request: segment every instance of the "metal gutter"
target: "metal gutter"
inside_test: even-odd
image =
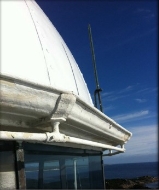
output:
[[[13,131],[19,131],[23,132],[23,129],[28,130],[27,132],[34,132],[30,130],[34,130],[39,129],[49,132],[52,120],[56,121],[60,120],[61,126],[60,131],[64,134],[71,137],[70,140],[75,143],[77,142],[83,144],[93,144],[90,146],[94,146],[101,147],[111,149],[108,145],[113,145],[113,147],[119,145],[123,145],[129,140],[132,135],[133,134],[118,124],[113,120],[104,114],[94,107],[88,104],[80,98],[72,93],[67,91],[61,91],[60,89],[56,89],[49,86],[45,86],[24,80],[9,76],[4,75],[0,75],[1,83],[1,97],[0,102],[1,110],[0,125],[2,126],[2,130],[8,131],[12,131],[11,127],[20,127]],[[106,144],[106,147],[102,146]],[[8,126],[10,127],[8,130]]]

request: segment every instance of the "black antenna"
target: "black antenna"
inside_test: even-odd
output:
[[[89,23],[88,25],[88,29],[90,44],[91,51],[92,55],[92,59],[94,71],[96,86],[96,88],[94,92],[95,106],[97,109],[97,100],[96,96],[98,95],[98,100],[101,112],[103,112],[102,103],[100,93],[102,90],[99,85],[98,77],[97,72],[96,66],[95,55],[94,51],[93,42],[91,30],[91,27]]]

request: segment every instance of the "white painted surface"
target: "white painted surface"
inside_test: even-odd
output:
[[[0,155],[0,188],[1,190],[6,189],[16,189],[16,175],[14,169],[15,171],[14,165],[15,167],[14,158],[15,160],[13,152],[9,151],[4,151],[2,152],[1,150]]]
[[[1,130],[11,130],[13,126],[17,128],[16,130],[32,132],[39,129],[47,132],[51,130],[51,122],[60,122],[60,132],[69,136],[87,140],[115,146],[120,145],[127,142],[130,138],[132,134],[127,130],[118,124],[110,118],[95,108],[91,106],[77,96],[73,94],[66,91],[60,91],[56,89],[36,84],[19,79],[3,76],[2,75],[0,81],[1,85],[0,114],[0,125],[2,126]]]
[[[2,74],[20,78],[36,83],[57,88],[63,90],[71,91],[78,96],[88,103],[92,105],[92,101],[85,82],[76,62],[64,41],[50,21],[35,1],[31,0],[9,1],[2,0],[1,2],[1,71]]]
[[[126,151],[125,150],[124,148],[120,148],[118,147],[100,143],[87,140],[73,137],[67,136],[58,132],[46,133],[30,133],[18,132],[4,131],[0,131],[0,134],[1,140],[8,140],[25,141],[40,142],[51,143],[49,144],[56,142],[65,143],[65,144],[69,143],[73,143],[81,145],[87,145],[89,146],[103,148],[103,149],[116,150],[122,152]]]

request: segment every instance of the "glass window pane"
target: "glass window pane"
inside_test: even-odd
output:
[[[67,184],[67,188],[70,189],[74,189],[74,172],[73,163],[73,159],[69,159],[65,160],[66,174]]]
[[[25,169],[26,181],[26,185],[28,189],[37,189],[38,187],[38,183],[39,167],[39,163],[33,162],[31,163],[25,163]]]
[[[89,164],[88,157],[82,157],[78,159],[77,162],[77,171],[78,181],[77,179],[78,183],[78,189],[88,189],[90,188],[89,169]]]
[[[37,151],[34,144],[34,151],[32,145],[30,151],[28,145],[25,151],[25,166],[26,174],[27,188],[38,189],[36,188],[47,189],[97,189],[104,188],[103,178],[103,174],[101,160],[101,155],[99,151],[99,153],[95,152],[94,157],[93,155],[94,151],[86,152],[84,154],[84,149],[79,151],[78,149],[74,149],[69,147],[69,152],[67,148],[55,146],[55,151],[52,150],[54,146],[50,146],[46,145],[46,149],[44,145],[40,149],[40,145],[36,145],[37,147]]]
[[[89,166],[91,185],[91,189],[103,189],[104,184],[103,177],[103,173],[101,160],[101,156],[97,155],[99,156],[89,156]]]
[[[88,157],[72,157],[69,159],[65,160],[66,169],[67,181],[67,188],[70,189],[75,189],[77,186],[77,189],[88,189],[90,188],[89,175],[89,168]]]
[[[53,189],[61,189],[61,183],[60,174],[59,161],[55,160],[56,161],[46,161],[44,164],[43,179],[43,188],[50,189],[50,188]]]

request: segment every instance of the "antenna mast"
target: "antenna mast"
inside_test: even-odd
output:
[[[103,113],[103,110],[101,98],[100,93],[102,90],[99,85],[98,77],[97,72],[96,66],[95,55],[94,51],[93,42],[91,30],[91,27],[89,23],[88,25],[88,31],[90,43],[91,52],[92,54],[92,59],[94,71],[96,86],[96,88],[94,92],[95,106],[97,109],[97,94],[98,96],[98,101],[101,113],[102,111]]]

